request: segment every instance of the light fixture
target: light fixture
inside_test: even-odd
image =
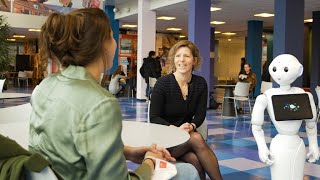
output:
[[[156,18],[159,20],[172,20],[176,19],[176,17],[166,16],[161,16]]]
[[[35,32],[41,32],[41,29],[28,29],[28,31]]]
[[[16,41],[16,39],[11,38],[9,38],[5,40],[9,41]]]
[[[253,16],[260,17],[273,17],[274,15],[275,14],[265,13],[259,13],[261,14],[256,14]]]
[[[211,21],[210,24],[220,25],[221,24],[225,24],[227,22],[217,21]]]
[[[221,34],[225,35],[235,35],[237,33],[228,32],[226,32]]]
[[[122,27],[133,28],[137,27],[137,25],[128,24],[124,24],[123,26],[122,24]]]
[[[216,34],[220,34],[222,32],[218,31],[213,32]]]
[[[182,35],[178,36],[181,38],[185,38],[187,36]]]
[[[307,19],[303,21],[306,23],[313,22],[313,19]]]
[[[266,34],[265,36],[263,33],[262,38],[266,38]]]
[[[229,43],[232,39],[228,39]]]
[[[25,36],[23,35],[13,35],[14,38],[25,38]]]
[[[174,31],[179,31],[183,29],[179,28],[168,28],[165,30]]]
[[[213,12],[214,11],[218,11],[222,9],[220,8],[214,7],[210,7],[210,11]]]

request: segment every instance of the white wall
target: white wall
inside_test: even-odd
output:
[[[229,41],[226,39],[221,39],[220,41],[219,39],[218,57],[219,58],[215,59],[214,70],[215,75],[218,79],[219,80],[224,80],[237,79],[238,74],[240,70],[240,64],[241,58],[245,56],[245,40],[243,39],[231,39],[233,40]]]

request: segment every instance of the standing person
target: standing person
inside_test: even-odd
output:
[[[110,93],[112,93],[114,95],[118,95],[121,91],[125,89],[126,83],[122,82],[119,81],[122,79],[126,79],[125,73],[122,70],[122,66],[120,66],[122,65],[118,66],[114,72],[111,77],[111,80],[109,85],[109,89],[108,89]]]
[[[108,16],[102,10],[97,8],[77,9],[67,15],[52,13],[41,29],[40,37],[42,60],[46,61],[50,58],[61,63],[62,71],[43,80],[34,91],[31,98],[32,110],[30,118],[30,150],[42,154],[52,163],[52,168],[65,180],[95,179],[99,180],[110,179],[150,179],[154,170],[154,161],[150,159],[143,160],[145,155],[163,159],[174,160],[165,149],[158,150],[153,146],[136,148],[125,146],[121,140],[122,120],[121,110],[116,98],[98,84],[101,73],[112,66],[116,45],[109,22]],[[127,172],[126,159],[143,164],[134,172]]]
[[[218,161],[214,153],[206,143],[203,138],[196,130],[203,122],[206,116],[208,92],[207,83],[203,77],[192,74],[193,70],[198,69],[201,63],[201,60],[198,48],[190,41],[185,40],[179,42],[172,47],[169,52],[168,58],[173,68],[174,73],[159,78],[154,88],[151,99],[150,120],[153,123],[179,127],[190,134],[190,139],[186,143],[169,149],[172,156],[180,160],[193,164],[199,172],[201,179],[205,179],[205,171],[211,179],[222,179],[219,169]]]
[[[161,78],[161,73],[162,69],[161,64],[160,60],[161,62],[160,56],[157,56],[155,59],[155,72],[156,78],[157,80],[160,76]]]
[[[143,67],[145,82],[147,83],[146,90],[146,95],[147,99],[150,99],[150,92],[149,81],[149,77],[156,78],[155,67],[156,69],[155,60],[155,51],[150,51],[147,58],[145,60],[144,58]]]
[[[254,87],[255,86],[257,82],[256,75],[252,72],[251,67],[252,66],[248,63],[245,63],[244,66],[244,73],[239,75],[239,79],[237,79],[241,82],[246,82],[251,83],[250,86],[250,87],[249,91],[252,92]]]
[[[240,68],[239,75],[242,74],[244,74],[245,73],[244,66],[246,62],[246,59],[243,57],[242,56],[241,61]]]

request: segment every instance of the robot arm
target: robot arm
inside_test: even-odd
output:
[[[319,150],[317,138],[317,119],[316,108],[313,97],[310,93],[308,93],[310,101],[312,111],[313,115],[313,119],[307,120],[306,121],[306,131],[308,136],[309,146],[309,152],[307,155],[308,161],[312,163],[319,159]]]
[[[252,117],[251,121],[252,125],[252,131],[258,147],[259,155],[260,160],[265,163],[269,165],[271,165],[273,164],[273,160],[271,160],[272,157],[270,152],[266,144],[264,134],[262,127],[264,120],[264,111],[266,108],[268,104],[268,101],[266,95],[259,95],[256,100],[252,113]]]

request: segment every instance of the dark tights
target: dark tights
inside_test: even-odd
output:
[[[211,179],[220,180],[222,180],[222,176],[221,176],[217,159],[215,155],[208,145],[206,143],[200,134],[196,132],[191,132],[190,135],[190,139],[185,143],[175,147],[169,149],[172,156],[185,162],[192,164],[198,171],[201,179],[205,179],[205,171]]]

